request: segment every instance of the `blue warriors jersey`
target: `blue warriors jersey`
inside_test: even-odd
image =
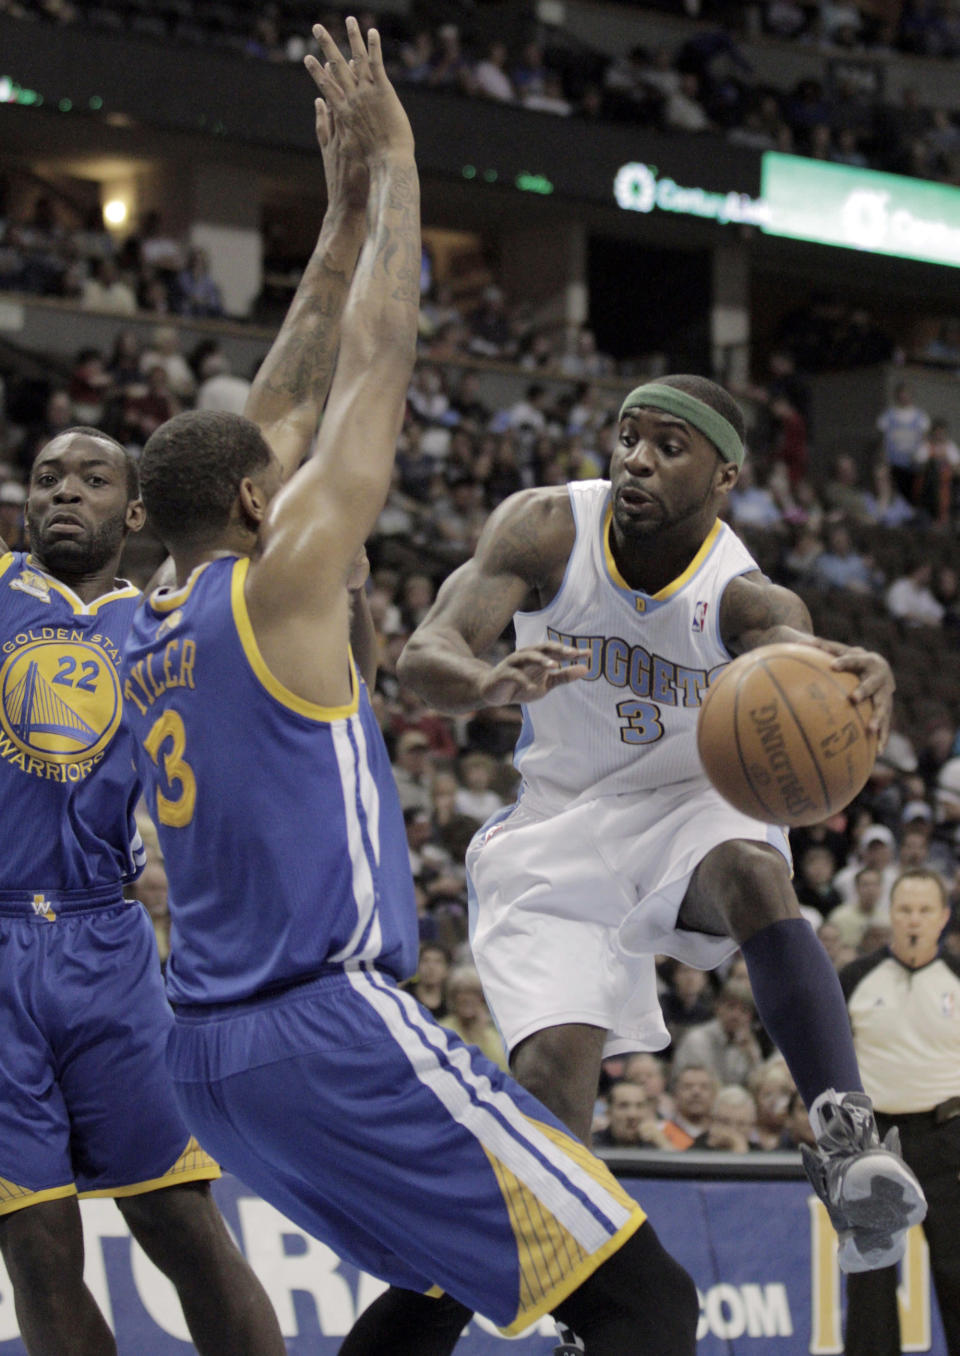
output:
[[[0,891],[75,892],[95,890],[136,878],[145,861],[133,815],[139,792],[131,737],[123,724],[119,669],[120,650],[140,595],[132,585],[123,585],[86,605],[69,587],[47,574],[23,552],[0,554],[0,815],[4,851],[0,852]]]
[[[167,984],[170,1000],[185,1004],[230,1003],[306,980],[337,966],[365,961],[399,978],[411,973],[416,962],[417,927],[406,835],[389,759],[365,689],[351,665],[354,696],[350,706],[320,707],[290,692],[270,673],[256,643],[243,594],[249,560],[223,557],[198,568],[181,590],[158,590],[138,609],[122,661],[123,693],[168,871],[172,928]]]

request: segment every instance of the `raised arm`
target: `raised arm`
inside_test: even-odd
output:
[[[378,33],[370,29],[368,53],[354,18],[347,21],[353,59],[347,64],[324,28],[314,29],[328,61],[310,65],[334,122],[348,129],[368,170],[370,182],[365,237],[342,318],[340,350],[315,453],[272,500],[260,531],[259,549],[247,576],[246,592],[253,625],[267,662],[281,681],[327,705],[339,703],[328,695],[340,685],[348,623],[347,584],[351,567],[381,509],[389,487],[397,440],[416,351],[420,269],[419,188],[410,124],[383,67]]]
[[[789,590],[773,584],[762,575],[758,573],[738,576],[727,585],[721,602],[720,633],[727,648],[734,656],[767,644],[791,642],[811,645],[835,656],[834,669],[855,672],[861,679],[851,695],[852,703],[873,702],[868,727],[878,734],[878,748],[885,745],[890,729],[895,681],[889,662],[878,653],[815,636],[809,612],[800,598]]]
[[[329,35],[319,25],[315,31],[328,61],[310,67],[336,122],[347,125],[362,154],[370,179],[365,238],[343,315],[339,355],[315,454],[274,501],[262,538],[265,558],[282,537],[283,554],[305,552],[322,575],[337,573],[340,585],[378,516],[388,490],[409,381],[416,354],[420,268],[419,186],[410,124],[383,67],[378,33],[370,29],[368,54],[355,19],[347,20],[353,60],[346,64]]]
[[[474,557],[445,580],[430,611],[413,633],[399,660],[398,677],[434,708],[455,714],[481,707],[536,700],[555,687],[585,675],[586,667],[573,663],[579,651],[552,641],[518,650],[496,665],[485,658],[519,609],[539,606],[542,592],[562,570],[573,542],[573,525],[566,492],[535,490],[512,495],[493,513],[484,528]]]
[[[328,202],[318,240],[276,339],[258,371],[245,405],[244,414],[258,425],[280,461],[284,480],[289,479],[307,456],[316,432],[333,375],[342,314],[365,233],[365,215],[369,178],[367,165],[344,120],[338,120],[324,100],[316,100],[316,131],[323,158]]]

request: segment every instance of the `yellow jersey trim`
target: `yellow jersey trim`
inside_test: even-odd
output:
[[[34,1192],[27,1189],[16,1187],[9,1195],[7,1190],[15,1185],[4,1179],[0,1179],[0,1217],[44,1202],[76,1196],[78,1192],[74,1183],[63,1186]]]
[[[616,1233],[601,1248],[592,1253],[573,1269],[543,1297],[533,1305],[521,1309],[516,1319],[508,1326],[500,1329],[507,1337],[516,1336],[547,1313],[552,1313],[555,1307],[582,1285],[611,1256],[622,1247],[646,1221],[647,1215],[637,1203],[633,1214]]]
[[[245,597],[245,583],[250,561],[247,556],[234,563],[231,584],[231,598],[234,620],[246,656],[255,675],[264,688],[281,704],[303,716],[327,723],[347,718],[357,713],[359,702],[359,686],[352,654],[348,654],[352,695],[350,704],[330,707],[319,705],[292,692],[275,677],[268,667],[259,649],[250,620]]]
[[[620,1207],[625,1215],[624,1224],[594,1251],[589,1252],[536,1195],[485,1147],[485,1151],[501,1190],[516,1241],[519,1283],[516,1318],[500,1331],[511,1337],[552,1310],[588,1278],[609,1256],[625,1243],[647,1218],[644,1211],[615,1178],[604,1163],[583,1145],[556,1127],[527,1116],[530,1125],[546,1137],[595,1182],[608,1199]]]
[[[184,584],[175,590],[157,589],[150,597],[149,601],[152,609],[157,612],[170,612],[184,603],[189,596],[203,571],[207,568],[211,561],[205,561],[193,570]]]
[[[84,1191],[77,1193],[81,1199],[128,1197],[151,1192],[155,1190],[191,1181],[216,1180],[221,1177],[221,1170],[218,1165],[212,1164],[210,1166],[163,1176],[138,1183],[120,1187]]]
[[[221,1176],[221,1169],[214,1159],[209,1156],[192,1135],[175,1162],[163,1175],[156,1178],[117,1187],[87,1190],[78,1193],[81,1199],[89,1199],[101,1197],[126,1197],[149,1193],[154,1190],[186,1182],[216,1180]]]
[[[128,597],[134,598],[140,596],[140,589],[126,581],[122,581],[121,585],[86,604],[82,600],[72,589],[50,574],[28,554],[25,559],[26,566],[41,576],[48,589],[56,593],[69,603],[75,613],[79,615],[91,615],[97,613],[104,604]]]
[[[717,518],[691,562],[682,573],[656,593],[649,595],[653,601],[663,601],[673,596],[697,573],[712,549],[722,528],[721,520]],[[605,515],[603,534],[603,542],[606,567],[613,582],[619,587],[632,593],[642,592],[631,587],[625,580],[619,570],[614,559],[610,542],[610,530],[612,519],[612,507],[608,505]]]
[[[102,596],[87,606],[90,613],[96,613],[104,604],[128,597],[135,598],[140,596],[140,590],[133,585],[129,585]]]
[[[13,551],[8,551],[0,556],[0,578],[8,570],[13,563],[14,557]]]

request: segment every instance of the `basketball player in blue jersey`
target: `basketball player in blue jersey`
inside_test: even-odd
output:
[[[83,1244],[77,1195],[114,1196],[137,1242],[176,1286],[197,1351],[213,1356],[278,1356],[286,1349],[268,1298],[223,1226],[207,1184],[220,1170],[191,1136],[178,1110],[164,1057],[172,1017],[163,992],[151,926],[141,905],[123,899],[123,886],[137,877],[145,860],[132,813],[140,792],[121,704],[118,655],[140,595],[117,576],[124,538],[143,523],[135,466],[123,448],[95,428],[74,428],[44,447],[32,470],[28,507],[31,553],[0,551],[0,1138],[0,1249],[12,1280],[21,1334],[31,1356],[109,1356],[116,1342],[83,1280]],[[293,471],[309,450],[332,372],[342,308],[364,233],[367,169],[334,128],[317,119],[329,199],[320,237],[284,324],[251,391],[247,410],[273,448],[280,475]]]
[[[581,1331],[593,1356],[693,1356],[698,1308],[692,1281],[662,1248],[639,1206],[547,1110],[481,1054],[438,1025],[398,984],[417,964],[417,922],[403,820],[385,746],[349,648],[345,581],[386,497],[416,348],[420,266],[419,190],[410,125],[383,68],[376,29],[364,40],[351,17],[349,63],[322,27],[315,29],[326,63],[307,62],[323,95],[320,114],[347,128],[361,149],[371,177],[366,236],[344,313],[338,360],[314,455],[282,489],[276,459],[253,423],[232,415],[181,413],[151,436],[140,469],[149,518],[174,556],[176,586],[151,592],[134,621],[123,660],[123,692],[168,870],[172,929],[166,988],[176,1015],[167,1057],[186,1122],[221,1162],[295,1221],[355,1264],[393,1283],[347,1336],[341,1356],[446,1356],[475,1308],[512,1334],[549,1311]]]
[[[135,1238],[176,1287],[199,1352],[282,1353],[284,1346],[268,1298],[223,1226],[207,1185],[220,1169],[191,1136],[177,1110],[163,1053],[170,1024],[151,925],[143,907],[123,898],[123,885],[139,876],[145,859],[133,816],[140,791],[133,764],[133,745],[122,718],[118,660],[140,593],[116,576],[125,536],[144,522],[135,465],[124,449],[94,428],[76,428],[58,436],[42,450],[32,470],[27,511],[32,553],[0,552],[0,891],[0,1248],[12,1283],[21,1335],[30,1355],[106,1356],[117,1351],[114,1339],[83,1278],[84,1251],[78,1196],[114,1196]]]
[[[894,679],[883,657],[813,637],[807,609],[795,595],[770,583],[719,515],[744,457],[742,413],[722,387],[686,374],[642,385],[622,405],[610,479],[520,492],[492,514],[473,558],[449,578],[401,657],[400,676],[434,707],[454,713],[513,701],[525,705],[516,761],[522,778],[520,798],[477,833],[466,856],[472,888],[471,944],[490,1005],[510,1051],[512,1072],[586,1142],[603,1053],[663,1047],[669,1042],[656,997],[655,953],[711,969],[739,946],[746,960],[760,1018],[788,1062],[822,1146],[811,1174],[840,1234],[840,1264],[851,1271],[883,1266],[903,1252],[906,1231],[926,1210],[920,1188],[900,1157],[882,1147],[862,1088],[836,974],[793,894],[786,833],[736,812],[707,782],[696,748],[696,719],[710,676],[733,656],[766,643],[797,640],[832,652],[836,666],[860,676],[851,700],[873,706],[868,719],[883,743],[889,727]],[[485,659],[512,620],[518,648],[499,664]]]

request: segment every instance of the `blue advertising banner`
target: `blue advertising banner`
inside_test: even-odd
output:
[[[645,1208],[665,1245],[690,1271],[701,1295],[699,1356],[823,1356],[842,1352],[842,1287],[836,1261],[836,1239],[822,1207],[802,1181],[643,1180],[624,1177],[624,1184]],[[214,1186],[218,1202],[238,1242],[264,1284],[279,1317],[290,1356],[333,1356],[356,1317],[385,1287],[346,1263],[228,1175]],[[116,1334],[120,1352],[146,1356],[184,1356],[192,1350],[174,1289],[133,1243],[118,1210],[108,1198],[83,1202],[87,1282]],[[903,1351],[945,1356],[945,1343],[931,1292],[927,1251],[921,1231],[914,1230],[903,1268],[900,1296]],[[543,1320],[532,1333],[506,1340],[486,1320],[473,1319],[458,1346],[458,1356],[495,1356],[510,1339],[518,1356],[548,1356],[554,1346],[552,1321]],[[0,1356],[23,1356],[9,1280],[0,1263]]]

